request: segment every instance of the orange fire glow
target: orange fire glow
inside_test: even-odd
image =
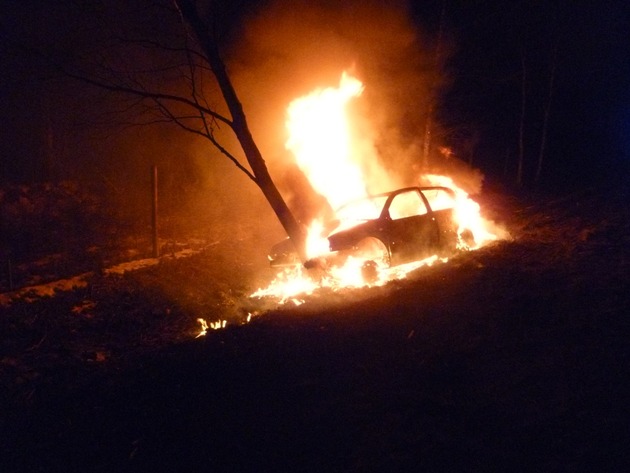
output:
[[[367,196],[370,192],[368,182],[379,182],[388,185],[396,182],[385,169],[372,163],[365,167],[360,150],[364,149],[353,131],[348,105],[360,96],[364,88],[361,82],[344,71],[338,87],[321,88],[295,100],[288,106],[286,126],[289,137],[285,145],[293,154],[297,164],[312,185],[313,189],[325,198],[333,210],[348,202]],[[366,260],[349,257],[343,267],[332,267],[316,281],[301,266],[282,270],[268,287],[255,292],[252,297],[275,297],[282,303],[289,301],[300,303],[302,295],[309,295],[322,286],[334,289],[366,286],[361,269]],[[488,229],[487,223],[480,215],[480,207],[449,177],[437,175],[420,175],[415,185],[445,186],[454,190],[456,194],[454,205],[452,201],[431,203],[439,208],[454,207],[460,234],[460,249],[476,249],[497,238]],[[369,281],[369,285],[381,285],[392,279],[404,278],[409,272],[421,266],[448,261],[435,255],[424,260],[398,266],[380,268],[377,279]],[[321,221],[315,220],[308,226],[307,255],[311,258],[326,254],[329,250],[327,236]],[[461,238],[463,230],[470,230],[474,235],[474,240]]]
[[[481,216],[481,208],[479,204],[470,198],[466,192],[455,184],[452,178],[446,176],[430,174],[426,174],[421,177],[431,185],[442,186],[448,187],[454,190],[456,194],[455,209],[455,218],[459,226],[458,231],[461,237],[462,232],[466,230],[470,230],[474,236],[474,245],[470,246],[466,243],[460,240],[460,249],[476,249],[492,241],[496,240],[498,236],[489,230],[489,222]]]
[[[338,88],[331,87],[316,90],[309,94],[294,101],[288,106],[286,127],[289,134],[286,146],[293,154],[299,167],[308,178],[315,191],[327,198],[333,209],[351,200],[366,195],[365,180],[358,162],[354,159],[351,138],[351,128],[346,105],[363,92],[363,85],[360,81],[344,72]]]
[[[208,329],[217,330],[225,328],[227,324],[227,320],[220,320],[215,322],[211,322],[208,324],[206,320],[202,318],[198,318],[197,321],[201,327],[199,332],[195,338],[198,338],[207,334]]]

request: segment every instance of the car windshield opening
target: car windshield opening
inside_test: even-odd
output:
[[[375,219],[379,218],[388,196],[384,195],[385,196],[377,196],[348,203],[339,208],[336,212],[337,218],[342,221],[362,221]]]

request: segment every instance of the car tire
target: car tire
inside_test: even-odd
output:
[[[365,283],[372,284],[376,282],[379,278],[379,273],[380,273],[378,265],[375,261],[369,260],[364,262],[361,268],[361,275]]]
[[[377,267],[386,268],[390,267],[391,261],[389,251],[385,244],[379,239],[375,237],[368,237],[361,240],[356,246],[354,252],[354,256],[365,260],[374,262],[377,266]]]

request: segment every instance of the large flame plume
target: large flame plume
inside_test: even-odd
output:
[[[364,88],[362,81],[343,71],[338,87],[319,88],[304,96],[294,100],[288,105],[286,127],[289,135],[285,146],[293,153],[297,165],[308,179],[314,190],[324,197],[330,207],[334,209],[347,202],[367,196],[370,192],[368,183],[381,182],[391,186],[400,184],[381,167],[363,162],[360,152],[364,147],[356,135],[349,109],[351,102],[359,98]],[[299,295],[310,294],[321,286],[336,289],[344,287],[358,287],[368,284],[363,279],[361,269],[364,261],[350,257],[343,267],[333,267],[317,280],[307,275],[301,266],[283,270],[269,286],[254,293],[254,297],[275,296],[283,303],[290,300],[300,303]],[[454,208],[460,235],[466,230],[473,232],[474,240],[460,238],[459,248],[467,250],[475,249],[498,237],[488,229],[488,223],[480,216],[480,206],[469,197],[450,177],[432,174],[416,176],[413,180],[415,185],[433,185],[449,187],[455,191],[455,202],[439,202],[434,205]],[[448,260],[435,255],[423,260],[391,268],[385,268],[379,272],[377,280],[368,281],[370,285],[380,285],[392,279],[405,277],[409,272],[421,266]],[[321,221],[315,219],[309,226],[307,245],[308,257],[315,257],[326,253],[328,249],[327,230]]]
[[[333,209],[353,199],[366,195],[365,180],[352,152],[351,127],[346,105],[363,92],[363,84],[357,79],[344,72],[341,77],[339,87],[330,87],[316,90],[309,94],[291,102],[288,108],[286,127],[289,134],[286,146],[293,154],[299,167],[306,176],[315,190],[326,198]]]

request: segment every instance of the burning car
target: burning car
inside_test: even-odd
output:
[[[423,259],[436,254],[446,255],[455,251],[461,238],[471,241],[472,235],[469,231],[461,232],[455,219],[456,194],[451,188],[440,186],[427,187],[407,187],[385,193],[373,195],[348,203],[336,211],[336,220],[327,225],[328,252],[311,256],[305,267],[326,267],[343,264],[351,257],[363,260],[368,268],[389,267]],[[269,258],[272,267],[301,264],[291,241],[287,239],[272,247]]]

